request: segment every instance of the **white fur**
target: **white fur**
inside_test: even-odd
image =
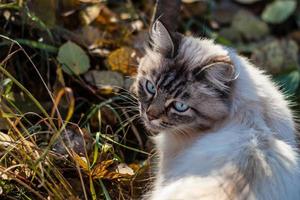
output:
[[[236,70],[236,77],[234,87],[233,102],[231,108],[231,114],[223,125],[213,131],[200,134],[190,144],[180,140],[174,134],[167,132],[161,133],[154,139],[159,153],[159,161],[157,178],[153,191],[145,198],[152,200],[211,200],[240,199],[273,200],[295,200],[300,199],[300,182],[298,154],[296,150],[295,127],[292,115],[287,102],[277,88],[263,72],[253,66],[244,58],[237,55],[234,51],[215,44],[211,41],[197,39],[190,37],[184,39],[179,51],[184,51],[184,59],[188,60],[191,67],[212,56],[225,55],[229,56]]]

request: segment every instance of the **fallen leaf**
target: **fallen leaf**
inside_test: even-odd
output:
[[[120,163],[117,167],[117,172],[121,174],[134,175],[134,173],[133,169],[128,166],[128,165],[124,163]]]
[[[281,23],[287,19],[295,10],[297,5],[296,1],[288,0],[284,1],[278,0],[280,1],[275,1],[269,4],[264,10],[262,14],[262,19],[267,22],[270,23],[276,24]]]
[[[79,156],[78,154],[73,151],[70,152],[72,152],[72,156],[74,160],[83,170],[87,172],[89,171],[89,167],[88,167],[86,158],[84,157]]]
[[[112,23],[114,23],[118,22],[118,20],[116,14],[113,12],[107,7],[103,5],[101,8],[101,10],[99,14],[96,19],[96,22],[103,25],[112,25]]]
[[[100,71],[94,70],[92,70],[87,73],[84,76],[87,81],[91,84],[99,88],[101,94],[110,94],[114,92],[114,91],[118,91],[118,88],[123,87],[124,83],[124,78],[121,73],[110,71],[106,71],[102,70]]]
[[[126,75],[135,75],[137,71],[137,67],[138,63],[137,61],[139,57],[136,50],[132,48],[128,47],[122,47],[110,53],[110,54],[108,57],[108,63],[110,67],[110,69],[114,71],[118,71]]]
[[[81,47],[74,43],[70,41],[68,41],[59,48],[59,52],[57,57],[58,61],[62,64],[62,67],[63,71],[71,75],[76,74],[74,75],[79,75],[84,73],[87,72],[90,67],[90,62],[89,58]]]
[[[290,39],[270,39],[272,40],[267,40],[259,45],[253,52],[251,56],[251,60],[258,66],[259,66],[273,75],[277,75],[290,72],[294,70],[298,69],[299,64],[298,63],[298,56],[299,50],[298,46],[296,42]]]
[[[254,40],[258,40],[265,37],[270,33],[268,25],[250,12],[245,10],[239,10],[235,15],[233,18],[232,25],[231,27],[236,31],[242,35],[246,40],[250,41]]]
[[[116,163],[114,163],[114,160],[107,160],[98,164],[93,168],[92,173],[92,177],[95,179],[106,179],[110,180],[124,178],[129,178],[131,177],[133,173],[130,174],[126,173],[125,174],[121,173],[118,171],[118,167],[116,168],[112,166]]]
[[[103,33],[96,27],[91,25],[86,25],[88,26],[83,26],[78,32],[79,36],[83,39],[87,46],[90,48],[90,46],[94,44],[100,37],[101,39],[101,37]]]
[[[80,11],[79,15],[82,23],[84,25],[88,25],[95,20],[98,16],[101,10],[102,6],[101,4],[96,4],[89,6],[84,9],[85,10]]]

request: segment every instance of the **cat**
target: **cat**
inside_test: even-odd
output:
[[[147,129],[158,134],[153,137],[158,153],[158,170],[153,188],[144,198],[148,200],[225,200],[229,199],[240,200],[293,200],[300,199],[300,173],[296,137],[295,123],[288,102],[278,88],[264,72],[253,65],[245,58],[239,55],[232,49],[216,44],[212,40],[181,35],[172,29],[173,25],[170,21],[170,14],[163,17],[157,17],[151,26],[149,41],[144,55],[139,64],[135,87],[139,103],[140,114]]]

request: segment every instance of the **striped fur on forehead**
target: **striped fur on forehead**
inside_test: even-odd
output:
[[[215,65],[226,65],[232,68],[232,73],[234,76],[234,69],[227,50],[218,45],[214,45],[211,40],[197,39],[190,37],[183,37],[179,46],[177,57],[171,59],[165,57],[159,53],[149,48],[146,48],[146,55],[141,61],[138,74],[151,81],[156,85],[156,87],[169,93],[169,95],[177,97],[181,94],[183,90],[196,82],[201,82],[203,85],[201,92],[205,93],[212,96],[218,96],[223,98],[227,98],[227,93],[230,86],[230,81],[233,77],[226,78],[222,76],[224,74],[212,73],[208,75],[216,75],[217,78],[206,76],[205,75],[204,71],[210,67]],[[210,82],[205,79],[211,78]],[[183,95],[186,98],[190,95]]]
[[[206,67],[212,65],[216,63],[225,63],[229,65],[232,65],[229,58],[226,56],[218,56],[209,59],[202,63],[198,63],[197,67],[192,68],[187,64],[181,61],[169,62],[162,66],[158,69],[153,67],[149,72],[150,79],[155,83],[156,87],[168,93],[175,98],[178,98],[186,89],[192,85],[197,82],[201,82],[202,86],[201,92],[205,93],[208,95],[217,95],[220,97],[226,97],[226,91],[224,90],[225,86],[217,88],[212,87],[209,83],[204,77],[199,79],[204,72],[202,70]],[[187,98],[191,95],[185,94],[184,97]]]
[[[222,62],[226,63],[231,64],[229,55],[228,54],[228,50],[221,46],[213,44],[213,41],[204,39],[197,39],[190,37],[183,37],[178,47],[178,53],[174,59],[170,59],[166,58],[158,52],[154,51],[150,48],[146,47],[146,54],[143,60],[140,65],[141,68],[149,68],[149,70],[154,70],[158,74],[165,70],[168,68],[182,66],[187,67],[190,69],[196,68],[203,66],[208,65],[214,62]]]

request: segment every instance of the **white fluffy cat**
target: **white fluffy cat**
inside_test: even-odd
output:
[[[151,200],[225,200],[229,199],[240,200],[295,200],[300,199],[300,173],[295,131],[295,125],[292,114],[283,95],[264,72],[255,67],[243,57],[238,55],[232,50],[217,44],[210,40],[183,36],[171,31],[157,19],[152,28],[150,35],[150,47],[146,49],[146,53],[140,63],[136,84],[140,105],[141,115],[147,128],[158,133],[154,138],[159,157],[158,170],[153,188],[144,198]]]

